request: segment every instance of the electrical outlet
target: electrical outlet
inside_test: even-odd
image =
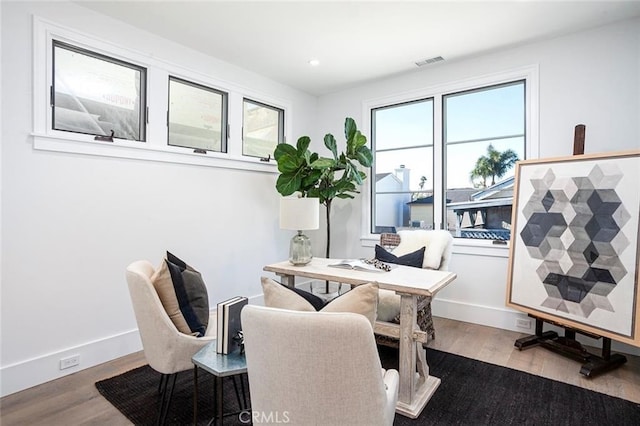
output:
[[[516,327],[527,329],[531,330],[531,320],[529,319],[516,319]]]
[[[64,358],[63,357],[60,361],[60,370],[62,370],[77,366],[80,364],[80,355],[75,355]]]

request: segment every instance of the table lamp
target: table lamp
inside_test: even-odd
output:
[[[280,199],[280,229],[296,230],[297,234],[291,239],[290,246],[289,261],[294,265],[304,265],[309,263],[312,258],[311,242],[307,236],[303,234],[303,230],[319,229],[319,202],[318,198],[308,198],[288,197]]]

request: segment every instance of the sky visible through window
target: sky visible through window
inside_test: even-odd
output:
[[[446,96],[443,110],[445,117],[443,128],[446,145],[446,188],[468,188],[473,186],[469,176],[478,158],[486,154],[488,145],[492,144],[495,149],[501,152],[507,149],[514,149],[520,159],[524,159],[524,122],[525,118],[524,103],[524,82],[517,82],[512,84]],[[422,175],[427,178],[422,191],[433,190],[433,99],[429,99],[376,110],[375,115],[375,150],[393,149],[414,147],[415,148],[376,153],[376,173],[393,173],[401,164],[410,170],[410,189],[414,191],[420,190],[419,186]],[[500,180],[513,176],[514,171],[512,167]]]

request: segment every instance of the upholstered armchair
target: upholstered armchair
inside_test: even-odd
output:
[[[204,346],[215,339],[216,325],[216,319],[214,315],[210,316],[205,336],[197,337],[180,332],[168,316],[154,287],[151,280],[155,272],[154,268],[148,261],[142,260],[131,263],[126,270],[126,277],[146,360],[153,369],[161,373],[158,420],[156,424],[164,424],[178,372],[194,368],[191,357]]]
[[[440,270],[448,270],[449,261],[451,256],[453,238],[449,231],[441,230],[401,230],[397,234],[383,233],[380,238],[380,246],[390,251],[397,256],[402,256],[425,247],[425,253],[422,267]],[[379,290],[378,315],[377,320],[399,323],[400,313],[400,296],[389,290]],[[426,333],[431,339],[435,339],[435,329],[433,323],[431,307],[431,297],[422,296],[417,299],[417,323],[419,328]],[[376,335],[376,342],[387,346],[398,347],[398,341],[391,337]]]
[[[283,423],[302,425],[324,424],[329,425],[342,425],[391,426],[394,420],[398,391],[399,376],[396,370],[382,370],[371,324],[363,315],[352,313],[304,312],[248,305],[242,310],[242,321],[254,424],[276,422],[276,416]]]

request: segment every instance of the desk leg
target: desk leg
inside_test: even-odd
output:
[[[399,352],[399,371],[400,377],[398,401],[403,404],[410,405],[415,393],[415,381],[414,377],[416,372],[416,351],[413,349],[415,344],[412,338],[412,333],[416,319],[417,302],[411,295],[401,294],[400,327]]]
[[[294,275],[282,274],[278,273],[275,275],[277,275],[281,278],[283,286],[284,285],[293,288],[295,287],[295,277]]]
[[[430,376],[424,350],[421,344],[414,339],[413,331],[417,329],[417,299],[415,295],[399,293],[401,297],[399,355],[399,372],[400,376],[397,412],[410,418],[417,418],[439,385],[440,379]]]

